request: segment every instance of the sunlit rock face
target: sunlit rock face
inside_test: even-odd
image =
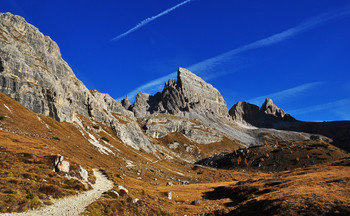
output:
[[[283,123],[294,122],[297,120],[280,108],[276,106],[270,98],[266,98],[265,102],[263,104],[260,108],[256,105],[245,102],[239,102],[232,106],[232,107],[229,111],[230,116],[232,117],[234,121],[238,122],[245,123],[258,127],[275,127],[273,126]]]
[[[136,98],[132,109],[137,117],[144,117],[153,113],[162,113],[177,114],[181,112],[195,112],[202,115],[212,114],[216,115],[225,116],[229,115],[226,103],[218,90],[193,73],[188,70],[180,67],[177,74],[177,81],[173,80],[166,82],[162,92],[152,96],[140,92]]]
[[[75,75],[70,67],[62,58],[58,45],[48,36],[43,35],[37,28],[26,22],[24,18],[10,13],[0,13],[0,91],[16,100],[33,112],[50,116],[58,121],[62,121],[75,122],[77,114],[83,115],[92,120],[102,122],[110,126],[123,142],[137,149],[144,149],[151,152],[155,149],[152,142],[143,134],[134,117],[133,113],[124,108],[120,102],[117,102],[107,94],[100,93],[97,91],[89,91],[86,87]],[[127,117],[129,121],[125,124],[121,123],[112,113],[118,113],[122,116]]]

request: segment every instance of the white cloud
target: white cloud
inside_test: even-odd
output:
[[[322,84],[324,83],[322,82],[311,82],[313,83],[308,83],[291,88],[287,89],[281,91],[266,95],[257,97],[252,99],[247,100],[247,102],[258,105],[261,105],[264,101],[266,98],[270,98],[273,100],[277,99],[277,100],[281,101],[282,100],[290,99],[290,97],[292,97],[296,96],[301,93],[302,93]]]
[[[349,108],[345,114],[344,111],[344,107],[347,107],[347,109],[350,105],[350,98],[346,98],[344,99],[338,100],[323,104],[312,106],[307,107],[299,109],[291,110],[287,111],[292,115],[298,115],[315,112],[317,111],[328,110],[334,111],[336,113],[340,114],[340,111],[344,118],[344,116],[350,117],[350,112]]]
[[[205,72],[206,73],[212,73],[216,67],[222,64],[227,64],[234,56],[247,51],[269,46],[282,42],[296,36],[301,33],[305,31],[309,30],[336,18],[344,17],[350,14],[350,10],[348,8],[345,10],[338,10],[322,14],[322,15],[312,18],[294,27],[288,29],[279,33],[273,35],[254,42],[240,47],[219,55],[205,60],[190,66],[188,69],[197,73]]]
[[[298,35],[305,31],[309,30],[327,22],[334,19],[344,17],[350,14],[350,8],[340,10],[332,11],[310,19],[294,27],[288,29],[279,33],[273,35],[251,43],[240,47],[219,55],[202,61],[192,65],[186,68],[202,76],[207,76],[208,73],[211,79],[229,73],[235,72],[236,70],[221,72],[215,71],[218,67],[224,64],[232,64],[232,62],[237,55],[243,52],[273,45],[284,41]],[[136,95],[138,91],[146,91],[153,88],[157,88],[161,85],[171,77],[175,77],[176,73],[172,73],[155,80],[153,80],[139,87],[128,93],[131,99]],[[190,1],[186,1],[180,4],[188,3]],[[158,14],[156,17],[161,14]]]
[[[124,37],[142,27],[146,25],[152,21],[158,18],[167,14],[181,6],[188,3],[192,1],[193,0],[186,0],[160,13],[156,15],[145,19],[139,23],[134,27],[127,31],[113,38],[112,41],[118,40]]]

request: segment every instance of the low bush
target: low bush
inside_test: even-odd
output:
[[[61,139],[59,137],[53,136],[52,135],[52,139],[60,141],[59,140]]]
[[[109,142],[109,139],[105,137],[101,137],[101,139],[107,142]]]

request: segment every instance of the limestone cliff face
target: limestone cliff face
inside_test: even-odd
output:
[[[180,68],[178,72],[178,81],[177,85],[183,94],[183,98],[190,108],[199,112],[209,112],[218,115],[228,116],[228,111],[226,103],[219,91],[210,84],[207,83],[199,77],[194,74],[186,69]]]
[[[27,23],[22,17],[6,13],[0,13],[0,56],[3,68],[0,75],[0,91],[12,97],[29,109],[37,113],[48,115],[59,121],[72,121],[74,113],[77,112],[87,116],[92,116],[92,113],[98,111],[92,105],[95,101],[93,97],[89,94],[88,90],[76,77],[66,62],[61,57],[60,51],[56,43],[46,36],[39,32],[37,28]],[[100,117],[97,112],[95,116]]]
[[[113,112],[117,112],[130,118],[134,115],[125,109],[120,102],[116,102],[109,95],[100,93],[96,91],[89,91],[81,81],[77,79],[69,65],[62,58],[58,45],[48,36],[43,35],[37,28],[26,22],[24,18],[10,13],[0,13],[0,91],[16,100],[33,112],[50,116],[58,121],[63,121],[74,122],[76,114],[81,114],[95,121],[103,122],[112,127],[123,142],[136,148],[144,148],[148,151],[154,149],[153,145],[150,141],[143,133],[136,122],[132,121],[126,125],[120,124],[118,120],[113,116]]]
[[[162,92],[152,96],[140,92],[137,96],[133,105],[132,109],[137,117],[144,117],[153,113],[162,113],[177,114],[183,112],[195,112],[202,115],[211,114],[222,116],[227,116],[228,114],[226,103],[218,90],[191,72],[183,68],[178,69],[177,81],[173,80],[170,80],[166,83]]]

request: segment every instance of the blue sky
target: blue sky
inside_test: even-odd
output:
[[[178,67],[188,68],[218,89],[224,97],[229,108],[238,101],[247,101],[260,106],[265,97],[271,97],[276,104],[298,119],[307,121],[350,120],[350,2],[346,0],[313,0],[301,1],[273,0],[269,1],[253,0],[165,0],[92,1],[2,0],[0,12],[10,12],[20,15],[58,43],[63,57],[72,68],[75,73],[89,88],[109,93],[114,99],[119,99],[128,94],[132,98],[139,91],[152,94],[162,90],[165,81],[170,78],[174,78]]]

